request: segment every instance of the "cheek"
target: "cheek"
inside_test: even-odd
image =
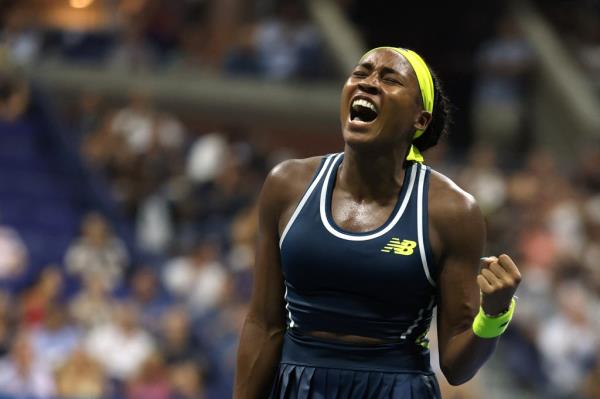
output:
[[[384,109],[386,116],[386,123],[394,135],[405,133],[407,134],[413,131],[415,112],[414,114],[415,107],[411,104],[410,99],[407,101],[396,101],[385,104]]]
[[[418,116],[420,107],[415,102],[413,97],[405,93],[401,93],[400,95],[393,97],[394,101],[390,102],[389,104],[391,112],[395,117],[403,119],[412,124]]]
[[[347,113],[348,111],[348,105],[352,90],[352,86],[351,88],[350,85],[346,84],[342,89],[340,100],[340,109],[342,113]]]
[[[342,88],[342,90],[341,94],[343,99],[348,99],[356,87],[356,83],[355,85],[350,77],[345,83]]]

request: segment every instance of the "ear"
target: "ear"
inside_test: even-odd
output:
[[[428,126],[430,123],[432,119],[432,114],[429,112],[421,110],[417,116],[415,120],[414,125],[415,129],[424,131]]]

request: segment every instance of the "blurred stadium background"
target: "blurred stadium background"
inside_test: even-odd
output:
[[[268,169],[283,159],[332,152],[342,148],[337,116],[339,89],[364,49],[387,44],[416,48],[436,70],[456,108],[452,135],[425,156],[429,164],[448,175],[477,197],[488,221],[490,255],[506,251],[515,257],[524,274],[517,316],[492,359],[471,383],[459,388],[448,387],[441,376],[445,399],[499,398],[600,398],[600,1],[594,0],[501,1],[436,3],[345,0],[2,0],[0,12],[0,398],[36,398],[219,399],[231,397],[237,340],[250,292],[256,222],[255,198]]]

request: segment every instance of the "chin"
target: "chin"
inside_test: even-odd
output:
[[[355,150],[359,150],[363,151],[368,150],[375,150],[386,146],[387,144],[381,142],[379,135],[374,132],[363,132],[346,129],[344,129],[343,133],[343,137],[345,144]]]

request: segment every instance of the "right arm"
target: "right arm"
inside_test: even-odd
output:
[[[234,399],[262,399],[268,397],[279,362],[285,327],[284,285],[280,262],[278,225],[280,217],[285,207],[285,201],[282,195],[285,191],[285,173],[282,174],[283,164],[273,169],[266,179],[259,198],[259,221],[252,295],[249,308],[241,334],[238,352],[234,391]]]
[[[284,293],[285,289],[283,276],[280,262],[279,233],[293,212],[295,205],[304,191],[319,162],[319,158],[287,161],[275,167],[267,177],[259,198],[259,224],[253,290],[248,313],[241,334],[238,354],[233,399],[263,399],[268,397],[280,360],[283,337],[286,327]]]

